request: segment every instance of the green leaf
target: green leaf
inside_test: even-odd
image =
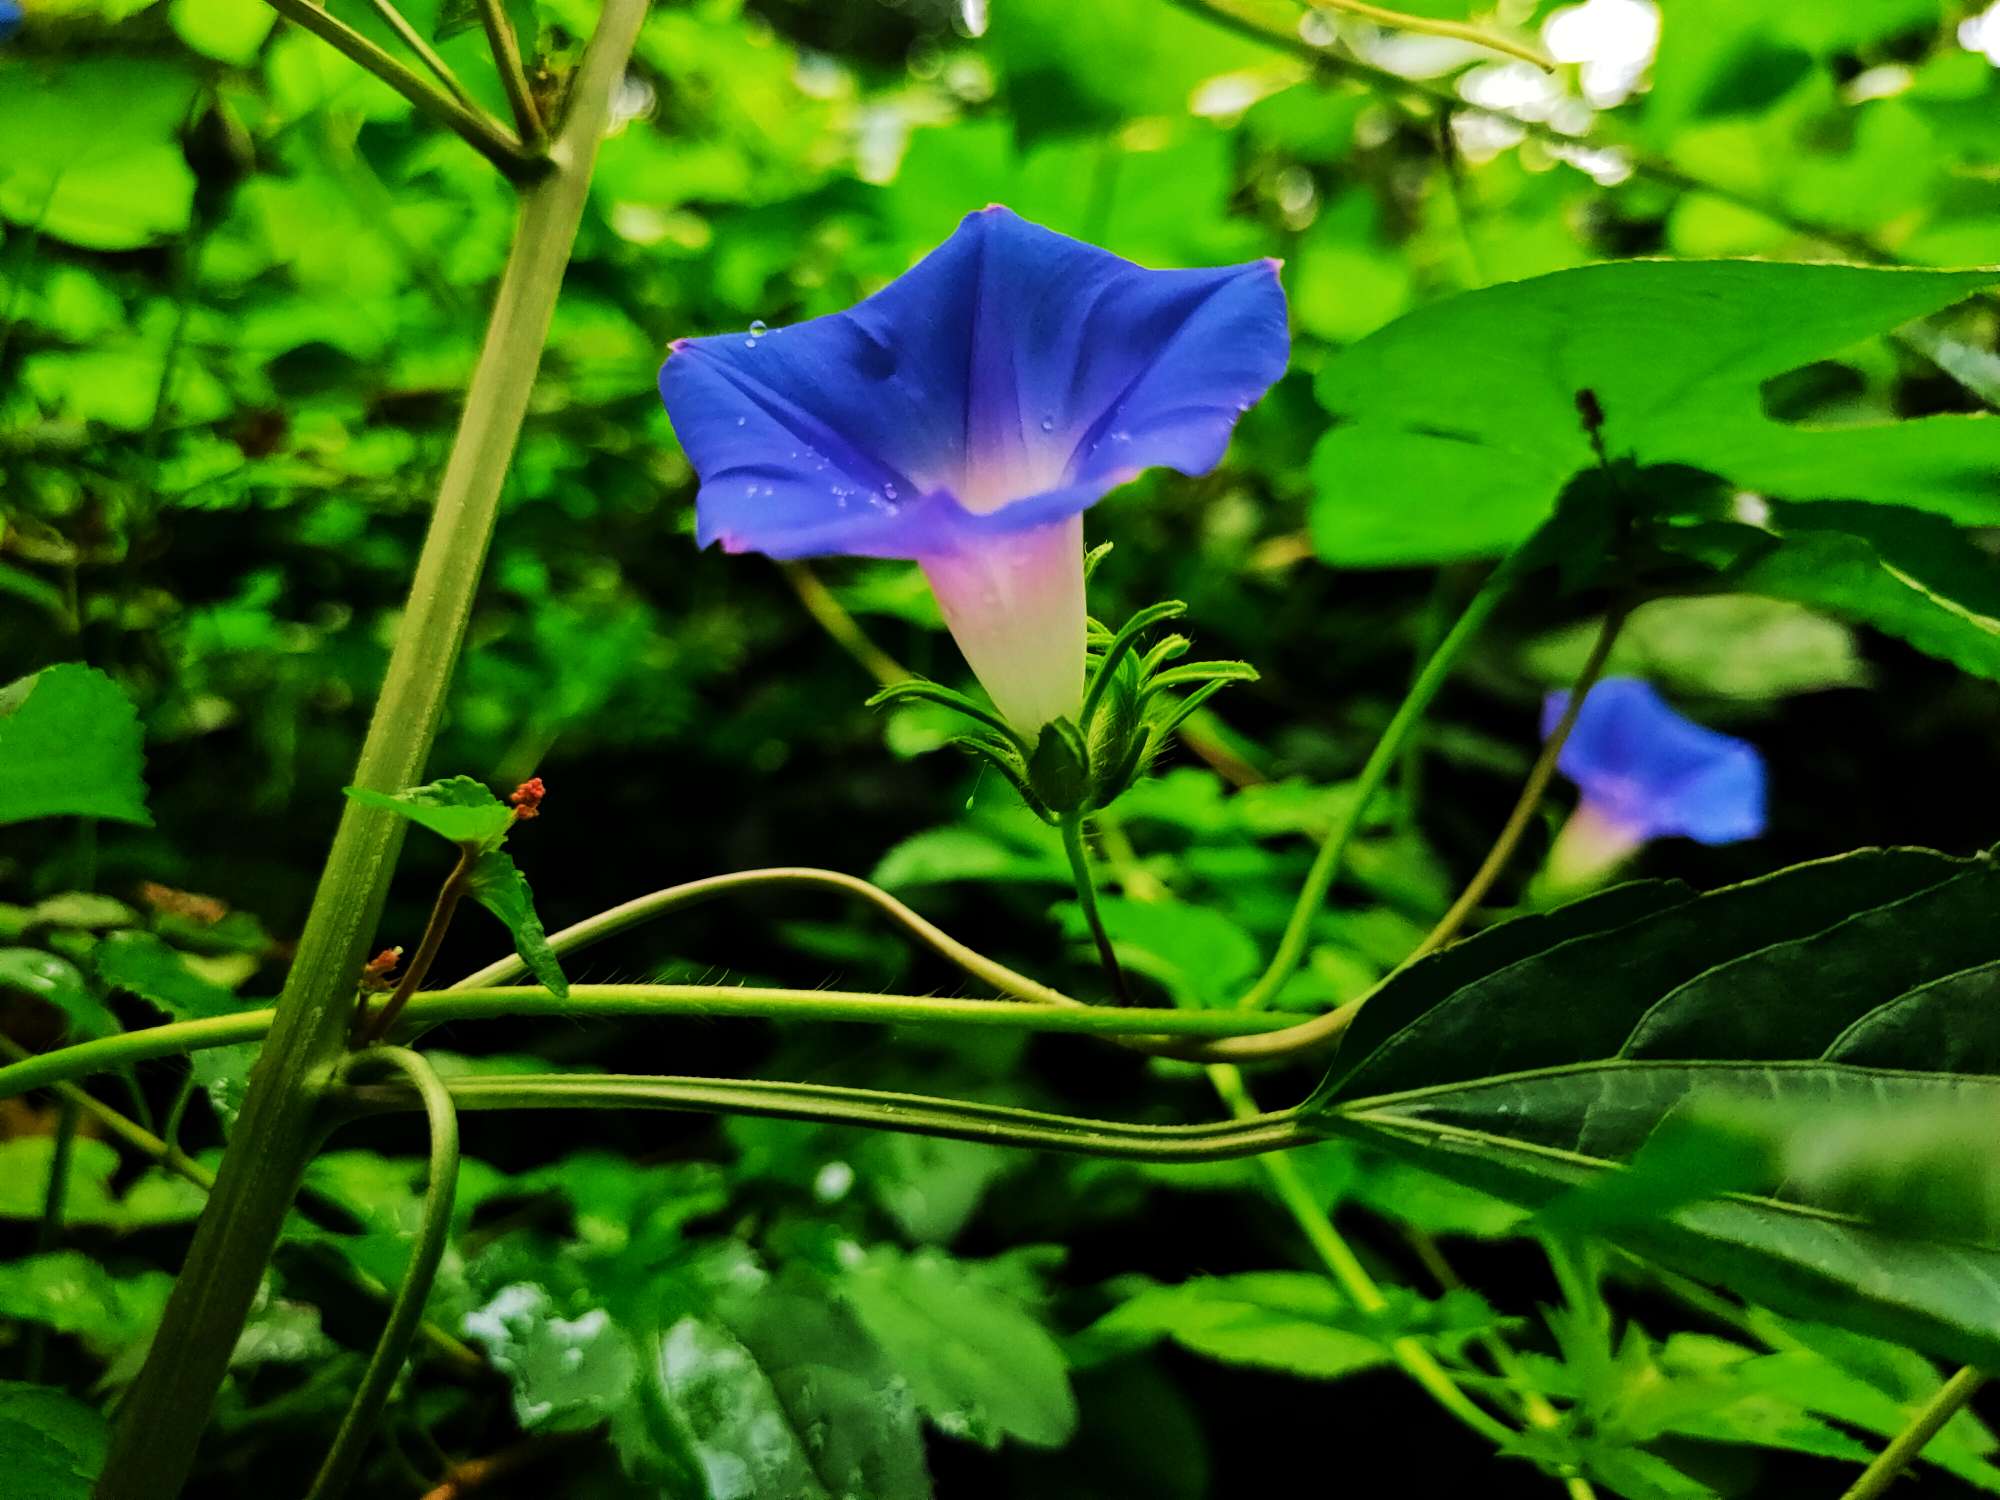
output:
[[[560,998],[568,998],[569,986],[534,907],[531,887],[510,856],[500,849],[489,849],[480,855],[471,871],[467,889],[470,896],[501,920],[513,936],[516,950],[538,982]]]
[[[1727,577],[1729,587],[1807,604],[1873,627],[1977,676],[2000,680],[2000,563],[1951,522],[1919,511],[1891,505],[1819,504],[1774,506],[1774,520],[1784,533],[1780,545]]]
[[[108,1450],[109,1427],[100,1412],[54,1388],[15,1381],[0,1381],[0,1471],[6,1474],[10,1492],[26,1500],[88,1500]]]
[[[161,59],[87,54],[65,56],[59,65],[11,58],[0,64],[0,117],[9,120],[11,149],[0,166],[0,215],[71,243],[99,250],[131,250],[188,227],[195,179],[177,139],[195,94],[195,79]]]
[[[1893,1073],[1818,1063],[1683,1063],[1620,1061],[1567,1067],[1353,1101],[1317,1112],[1319,1128],[1373,1142],[1439,1172],[1535,1209],[1615,1169],[1638,1150],[1669,1115],[1692,1104],[1778,1106],[1885,1126],[1900,1118],[1950,1108],[1975,1113],[2000,1109],[2000,1079]],[[1995,1284],[2000,1284],[2000,1243],[1925,1237],[1853,1216],[1838,1175],[1805,1186],[1787,1181],[1784,1198],[1742,1195],[1672,1206],[1656,1219],[1625,1215],[1608,1237],[1648,1258],[1729,1287],[1782,1312],[1840,1324],[1966,1363],[1987,1365],[2000,1358],[2000,1335],[1992,1315]],[[1811,1200],[1815,1192],[1830,1196],[1838,1207]]]
[[[168,1273],[149,1270],[134,1276],[116,1276],[80,1251],[63,1251],[29,1256],[0,1266],[0,1318],[40,1323],[64,1334],[76,1335],[100,1347],[119,1346],[149,1333],[158,1322],[174,1280]]]
[[[0,689],[0,808],[0,825],[49,816],[91,817],[151,826],[143,777],[143,739],[136,712],[117,684],[97,670],[74,663],[51,667]]]
[[[2000,870],[1982,863],[1944,882],[1851,917],[1812,935],[1781,941],[1784,931],[1770,931],[1767,946],[1711,968],[1662,996],[1637,1022],[1621,1050],[1623,1056],[1641,1058],[1789,1059],[1819,1056],[1854,1022],[1884,1001],[1920,984],[2000,956],[2000,932],[1990,919],[2000,895]],[[1845,861],[1832,861],[1819,868],[1838,869]]]
[[[807,1500],[866,1494],[872,1500],[926,1500],[932,1494],[912,1392],[846,1305],[810,1276],[793,1275],[774,1281],[753,1270],[699,1305],[673,1314],[647,1342],[641,1358],[641,1403],[650,1441],[641,1446],[631,1418],[621,1441],[630,1468],[638,1448],[642,1478],[683,1454],[710,1476],[728,1475],[727,1482],[710,1484],[709,1495],[784,1496]]]
[[[238,66],[252,63],[276,21],[276,12],[263,0],[173,0],[169,13],[174,30],[189,47],[206,56]]]
[[[1068,1441],[1076,1428],[1077,1414],[1063,1353],[1041,1324],[1016,1302],[980,1279],[978,1268],[931,1250],[910,1255],[880,1248],[841,1275],[837,1286],[898,1373],[909,1381],[919,1410],[943,1432],[996,1448],[1004,1437],[1043,1447],[1057,1447]]]
[[[1925,271],[1727,261],[1626,261],[1593,265],[1477,291],[1419,309],[1334,357],[1317,376],[1316,392],[1337,422],[1313,453],[1313,535],[1323,558],[1347,565],[1390,565],[1499,554],[1533,533],[1573,475],[1598,463],[1579,400],[1595,401],[1608,454],[1644,465],[1685,464],[1723,476],[1740,489],[1794,499],[1844,498],[1914,505],[1974,524],[2000,521],[1988,478],[2000,460],[2000,422],[1970,415],[1817,430],[1790,427],[1765,415],[1758,395],[1763,381],[1962,299],[1995,281],[1992,271]],[[1413,506],[1411,497],[1448,497],[1450,502]]]
[[[121,1198],[113,1195],[112,1184],[121,1167],[117,1153],[103,1142],[86,1136],[76,1139],[63,1204],[66,1224],[124,1230],[192,1222],[207,1201],[201,1190],[160,1168],[135,1177]],[[0,1219],[33,1222],[43,1215],[53,1148],[52,1136],[25,1136],[0,1143]]]
[[[1336,1087],[1339,1095],[1381,1094],[1443,1082],[1613,1056],[1646,1032],[1646,1015],[1670,993],[1728,973],[1724,962],[1754,952],[1751,966],[1759,973],[1771,943],[1818,932],[1853,914],[1940,885],[1964,865],[1920,850],[1867,851],[1788,869],[1657,912],[1608,931],[1580,936],[1513,963],[1438,1000],[1416,969],[1366,1002],[1360,1020],[1381,1004],[1384,1022],[1405,1015],[1409,1019],[1365,1053],[1352,1033],[1353,1060]],[[1724,982],[1715,989],[1716,1007],[1750,1022],[1740,988]],[[1652,1055],[1737,1057],[1745,1053],[1711,1048],[1705,1039],[1682,1039],[1682,1049]],[[1823,983],[1794,992],[1800,1008],[1824,1004]],[[1417,990],[1415,1002],[1430,1001],[1419,1015],[1399,991],[1406,983]],[[1691,1016],[1676,1000],[1673,1015]]]
[[[456,776],[394,793],[383,793],[357,787],[346,787],[345,794],[354,801],[389,812],[425,828],[454,843],[493,846],[503,839],[514,821],[514,810],[482,783],[470,777]]]
[[[173,1020],[195,1020],[242,1013],[246,1004],[229,990],[203,977],[190,968],[184,955],[148,932],[128,931],[111,934],[95,946],[91,956],[99,981],[111,988],[125,990],[159,1009]]]
[[[1826,1060],[1876,1067],[2000,1076],[2000,1030],[1992,1022],[2000,1013],[2000,959],[1923,983],[1885,1002],[1856,1019],[1825,1049]]]
[[[620,1409],[626,1403],[639,1367],[630,1341],[602,1308],[588,1309],[572,1320],[560,1317],[548,1292],[536,1284],[518,1283],[502,1287],[486,1304],[463,1316],[462,1331],[481,1345],[512,1388],[515,1416],[524,1430],[572,1431],[591,1427]]]
[[[1631,612],[1606,665],[1607,674],[1643,677],[1674,697],[1710,697],[1765,701],[1794,694],[1865,685],[1869,676],[1849,630],[1803,606],[1779,599],[1728,595],[1653,600]],[[1576,680],[1602,623],[1591,619],[1532,641],[1522,655],[1528,671],[1547,685],[1566,687]]]
[[[1418,961],[1367,1001],[1343,1037],[1339,1060],[1319,1092],[1329,1092],[1390,1039],[1432,1011],[1482,981],[1540,952],[1553,951],[1570,939],[1615,930],[1650,915],[1679,906],[1690,898],[1690,890],[1679,882],[1633,882],[1594,894],[1551,911],[1514,918]]]
[[[1390,1362],[1392,1340],[1407,1335],[1459,1334],[1493,1326],[1497,1319],[1480,1299],[1467,1293],[1431,1303],[1406,1292],[1393,1297],[1389,1311],[1377,1318],[1359,1313],[1325,1276],[1296,1272],[1252,1272],[1232,1275],[1197,1277],[1171,1287],[1136,1281],[1137,1291],[1079,1335],[1084,1347],[1097,1357],[1109,1357],[1170,1339],[1193,1352],[1228,1363],[1277,1370],[1309,1378],[1334,1379]]]
[[[892,890],[962,881],[1006,881],[1068,885],[1070,877],[1056,836],[1025,816],[989,829],[960,825],[948,825],[919,832],[892,847],[877,864],[871,879]]]
[[[77,1041],[116,1034],[121,1028],[117,1019],[91,989],[82,972],[67,960],[38,948],[0,948],[0,990],[14,990],[31,994],[58,1009],[67,1021],[66,1035]]]
[[[1236,923],[1214,909],[1171,902],[1141,902],[1118,897],[1100,899],[1100,911],[1122,964],[1162,985],[1178,1005],[1215,1008],[1228,1005],[1261,964],[1256,940]],[[1079,908],[1069,903],[1060,910],[1066,936],[1075,941],[1087,941],[1089,934]]]

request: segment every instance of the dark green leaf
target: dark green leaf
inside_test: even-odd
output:
[[[1964,864],[1918,850],[1867,851],[1792,868],[1655,913],[1614,929],[1571,939],[1464,986],[1435,1003],[1356,1062],[1338,1086],[1339,1096],[1351,1097],[1614,1056],[1663,995],[1720,964],[1788,938],[1816,934],[1853,914],[1937,885]],[[1743,1054],[1724,1048],[1662,1055],[1735,1057]],[[1363,1015],[1396,995],[1394,984],[1363,1007]]]
[[[1339,1060],[1314,1097],[1328,1095],[1390,1039],[1456,995],[1524,959],[1575,938],[1617,929],[1692,899],[1690,889],[1678,882],[1631,882],[1548,911],[1513,918],[1422,959],[1368,1000],[1343,1036]]]
[[[80,816],[151,825],[143,776],[143,737],[135,710],[120,689],[104,674],[78,663],[53,666],[0,689],[0,812],[0,825],[50,816]]]
[[[1834,1040],[1824,1054],[1827,1060],[1874,1067],[2000,1076],[2000,981],[2000,960],[1944,976],[1909,990],[1861,1016]]]
[[[1683,1063],[1622,1061],[1578,1066],[1353,1101],[1319,1114],[1321,1128],[1371,1141],[1484,1190],[1537,1209],[1628,1160],[1670,1114],[1695,1102],[1710,1108],[1752,1103],[1881,1122],[1940,1109],[2000,1110],[2000,1079],[1890,1073],[1818,1063]],[[2000,1244],[1911,1235],[1799,1197],[1796,1184],[1786,1183],[1786,1198],[1739,1196],[1692,1203],[1613,1229],[1609,1237],[1649,1258],[1724,1285],[1781,1311],[1854,1328],[1965,1363],[1991,1364],[2000,1354],[1992,1307],[2000,1275]]]
[[[1847,1026],[1878,1005],[1919,984],[2000,956],[2000,929],[1990,919],[2000,895],[2000,872],[1983,862],[1941,884],[1852,917],[1814,935],[1784,941],[1708,970],[1660,998],[1632,1029],[1620,1055],[1637,1058],[1787,1059],[1820,1056]]]

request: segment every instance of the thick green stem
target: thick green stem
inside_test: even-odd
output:
[[[1401,750],[1460,657],[1513,584],[1513,567],[1505,562],[1492,573],[1435,650],[1411,686],[1355,780],[1349,799],[1323,841],[1268,967],[1236,1003],[1242,1008],[1254,1010],[1274,998],[1304,958],[1313,924],[1339,871],[1348,846],[1362,824],[1370,805],[1400,759]],[[1335,1035],[1340,1027],[1320,1018]]]
[[[404,1048],[381,1047],[354,1061],[343,1073],[354,1073],[358,1066],[386,1064],[402,1072],[419,1097],[429,1120],[430,1138],[428,1178],[417,1239],[384,1328],[331,1447],[308,1494],[307,1500],[339,1500],[358,1471],[393,1385],[407,1359],[449,1237],[459,1165],[459,1139],[456,1109],[437,1074],[421,1056]]]
[[[169,1120],[169,1135],[165,1139],[101,1101],[73,1082],[61,1081],[49,1086],[63,1102],[92,1117],[104,1130],[136,1152],[206,1193],[214,1191],[215,1174],[177,1147],[171,1136],[174,1120]],[[424,1322],[418,1332],[429,1348],[464,1374],[477,1375],[488,1370],[483,1357],[437,1324]],[[389,1289],[357,1266],[348,1265],[347,1272],[354,1286],[370,1298],[388,1301]],[[0,1055],[26,1062],[37,1055],[0,1033]],[[270,1012],[262,1012],[267,1024]]]
[[[1083,834],[1084,820],[1082,814],[1070,813],[1060,819],[1061,834],[1083,916],[1092,937],[1113,998],[1120,1007],[1131,1006],[1131,999],[1124,975],[1102,918]]]
[[[343,814],[268,1041],[254,1071],[233,1140],[145,1365],[120,1408],[98,1500],[166,1500],[182,1491],[221,1378],[320,1131],[320,1094],[343,1049],[356,977],[379,916],[404,824],[390,814],[350,801]],[[389,792],[420,780],[467,624],[497,510],[586,198],[596,151],[646,9],[645,0],[608,0],[569,90],[570,112],[551,146],[548,171],[524,189],[517,229],[384,684],[354,778],[363,787]],[[301,0],[286,0],[280,9],[324,15]]]
[[[1844,1494],[1843,1500],[1878,1500],[1939,1432],[1964,1407],[1987,1380],[1985,1372],[1969,1366],[1952,1375]]]

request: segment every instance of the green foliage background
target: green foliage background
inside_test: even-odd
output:
[[[989,200],[1156,266],[1283,256],[1297,352],[1212,476],[1147,476],[1091,513],[1099,615],[1184,597],[1201,651],[1260,666],[1120,808],[1105,911],[1128,963],[1158,1003],[1225,1005],[1261,967],[1330,813],[1443,622],[1595,462],[1578,392],[1602,404],[1601,444],[1649,478],[1699,470],[1710,530],[1674,532],[1660,551],[1719,580],[1706,596],[1644,605],[1615,660],[1769,754],[1774,832],[1735,849],[1658,846],[1640,871],[1705,889],[1875,842],[1970,854],[1990,843],[2000,596],[1986,528],[2000,523],[1992,274],[1660,264],[1725,256],[1949,268],[2000,262],[2000,86],[1958,2],[1809,7],[1671,0],[1643,86],[1613,100],[1588,68],[1532,66],[1267,0],[1189,2],[698,0],[655,8],[605,146],[433,769],[550,786],[546,815],[511,840],[550,930],[655,886],[759,864],[818,864],[870,875],[987,952],[1092,995],[1091,959],[1055,839],[940,745],[951,725],[926,706],[863,710],[874,684],[770,563],[693,551],[692,481],[653,388],[669,338],[830,313],[881,285]],[[505,1383],[425,1368],[399,1400],[367,1493],[419,1493],[441,1464],[555,1433],[563,1495],[868,1495],[1233,1495],[1367,1451],[1406,1452],[1428,1484],[1547,1495],[1556,1483],[1450,1425],[1390,1369],[1390,1339],[1409,1332],[1455,1359],[1498,1330],[1525,1350],[1509,1381],[1575,1414],[1539,1455],[1630,1497],[1831,1493],[1976,1344],[1857,1332],[1704,1294],[1613,1256],[1608,1303],[1552,1276],[1495,1183],[1408,1148],[1420,1123],[1346,1132],[1296,1158],[1394,1295],[1367,1317],[1334,1292],[1250,1164],[1152,1169],[825,1128],[596,1114],[476,1119],[433,1321],[469,1330]],[[0,679],[58,664],[0,722],[0,1020],[24,1044],[230,1010],[276,991],[351,771],[508,237],[511,193],[472,151],[256,0],[33,0],[0,64]],[[1281,1007],[1315,1012],[1362,993],[1413,947],[1479,858],[1529,762],[1539,693],[1574,676],[1603,598],[1580,562],[1502,611],[1359,840]],[[1216,1115],[1198,1072],[1073,1039],[729,1024],[521,1022],[434,1036],[454,1070],[586,1067],[807,1078],[1157,1121]],[[423,1177],[405,1125],[376,1123],[323,1156],[231,1377],[198,1492],[254,1496],[302,1488],[378,1325],[355,1275],[395,1280]],[[33,1244],[51,1146],[48,1114],[13,1100],[0,1127],[0,1375],[49,1338],[48,1378],[98,1399],[131,1379],[200,1197],[85,1131],[58,1249]],[[572,963],[572,980],[664,977],[955,991],[959,978],[828,899],[800,894],[709,906]],[[1594,1058],[1568,1012],[1435,1010],[1375,1008],[1385,1089]],[[912,568],[839,562],[817,573],[884,652],[941,682],[967,682]],[[0,1448],[69,1496],[103,1438],[86,1405],[0,1382]],[[142,741],[147,792],[54,809],[22,801],[14,777],[65,747],[42,727],[116,688],[89,753],[126,786]],[[1908,1494],[2000,1491],[1993,1437],[1961,1416]],[[212,1161],[248,1061],[232,1050],[198,1056],[184,1140]],[[491,109],[506,107],[477,31],[419,0],[401,7]],[[586,0],[513,4],[553,84],[595,13]],[[382,939],[413,943],[449,856],[412,841]],[[499,927],[469,918],[452,932],[441,975],[505,951]],[[178,1077],[151,1070],[103,1097],[166,1119]],[[1534,1097],[1462,1104],[1573,1127],[1565,1083]],[[1581,1230],[1662,1211],[1584,1198],[1561,1211]],[[1267,1104],[1304,1099],[1319,1078],[1304,1065],[1257,1080]],[[1479,17],[1529,35],[1562,6],[1511,1]],[[1603,922],[1622,954],[1679,907]],[[1695,1122],[1691,1157],[1745,1134],[1735,1118]],[[369,5],[330,0],[333,12],[393,47]],[[1478,1294],[1438,1283],[1434,1236]],[[1672,1139],[1647,1166],[1673,1192]]]

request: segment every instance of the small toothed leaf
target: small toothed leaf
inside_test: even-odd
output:
[[[495,795],[486,785],[472,778],[459,775],[390,794],[357,787],[346,787],[345,794],[355,801],[390,812],[435,833],[453,843],[497,847],[514,821],[514,809]]]

